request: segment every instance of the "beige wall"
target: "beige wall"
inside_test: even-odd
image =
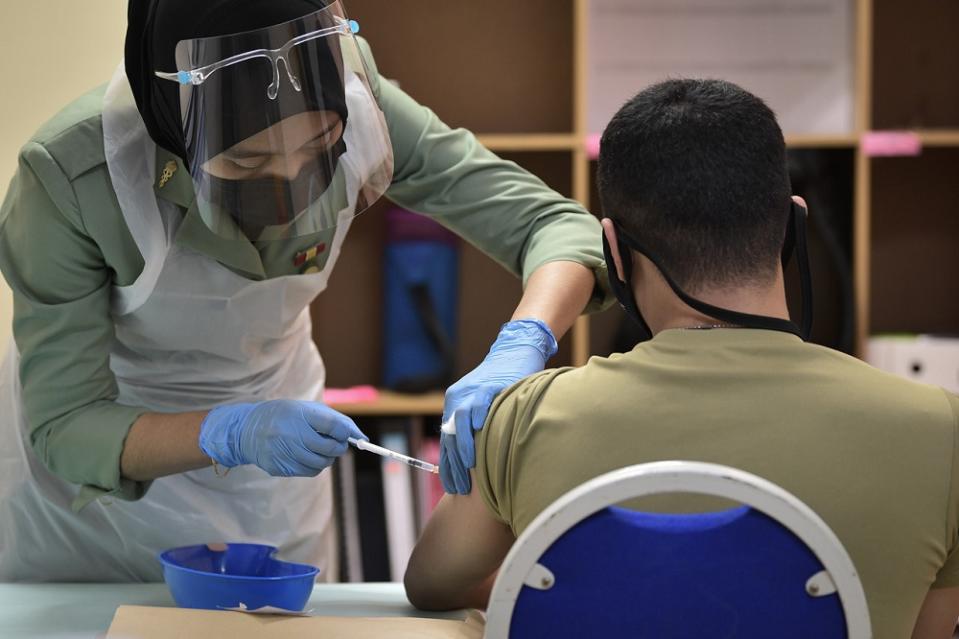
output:
[[[9,181],[15,172],[18,149],[40,125],[73,99],[92,87],[108,81],[122,57],[127,0],[84,0],[79,2],[64,0],[31,0],[27,2],[0,2],[0,76],[3,80],[2,103],[0,107],[0,199],[5,195]],[[0,356],[6,352],[12,312],[10,292],[5,283],[0,279]]]

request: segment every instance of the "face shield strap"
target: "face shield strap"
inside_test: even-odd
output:
[[[664,268],[660,260],[643,247],[641,243],[629,235],[614,221],[624,273],[625,281],[619,280],[608,243],[604,237],[604,253],[607,262],[611,287],[627,314],[641,327],[647,339],[651,336],[651,332],[636,302],[631,283],[632,265],[631,249],[647,257],[657,268],[673,291],[686,305],[703,314],[740,327],[779,331],[793,334],[805,340],[810,335],[812,320],[812,293],[806,241],[805,220],[805,211],[793,202],[790,211],[790,217],[781,259],[785,268],[794,249],[798,254],[802,296],[803,300],[802,328],[788,320],[739,312],[714,306],[692,297],[683,291]]]

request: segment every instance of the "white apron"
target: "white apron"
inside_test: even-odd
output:
[[[121,64],[104,99],[103,128],[108,167],[125,220],[146,262],[142,274],[131,286],[114,288],[112,313],[117,332],[109,360],[119,387],[118,403],[144,407],[160,413],[208,409],[222,403],[283,398],[311,400],[320,399],[326,372],[311,336],[309,304],[325,288],[350,224],[354,201],[341,213],[326,265],[320,273],[282,277],[258,282],[243,278],[212,259],[172,242],[181,215],[174,205],[154,197],[155,148],[138,113]],[[211,467],[156,480],[145,497],[135,503],[102,498],[75,514],[70,507],[77,488],[48,473],[28,445],[20,394],[17,347],[12,343],[0,374],[0,581],[154,581],[162,579],[156,553],[169,547],[219,541],[269,543],[280,547],[280,557],[321,567],[320,579],[335,580],[337,565],[331,475],[327,470],[315,478],[273,478],[254,466],[237,467],[221,478]],[[347,151],[339,160],[357,168],[362,161],[363,132],[346,126]],[[350,101],[350,111],[368,106]]]

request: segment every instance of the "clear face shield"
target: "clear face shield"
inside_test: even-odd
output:
[[[179,42],[176,51],[177,72],[155,72],[158,77],[180,83],[181,114],[189,164],[201,218],[214,233],[227,239],[281,239],[323,232],[364,211],[386,191],[392,179],[393,157],[387,125],[370,86],[368,73],[354,35],[359,25],[348,19],[338,1],[320,11],[290,22],[255,31]]]

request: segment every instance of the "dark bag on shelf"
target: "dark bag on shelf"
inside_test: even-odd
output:
[[[387,244],[385,253],[384,324],[384,385],[388,388],[404,392],[422,392],[430,390],[444,390],[452,381],[455,368],[455,335],[458,280],[458,238],[433,220],[399,208],[387,210]]]

